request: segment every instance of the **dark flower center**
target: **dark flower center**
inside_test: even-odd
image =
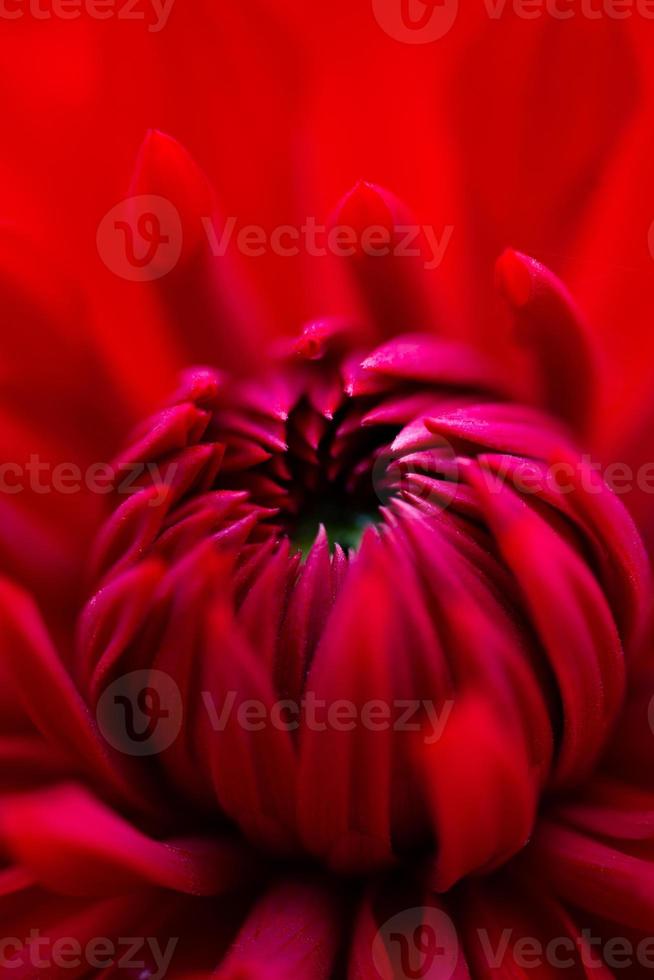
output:
[[[331,546],[339,545],[345,550],[356,549],[366,528],[380,519],[379,505],[386,501],[388,494],[381,484],[383,477],[376,462],[396,433],[396,429],[362,429],[357,418],[352,432],[352,415],[346,403],[332,420],[323,420],[304,403],[291,412],[288,422],[288,436],[289,450],[286,456],[289,478],[279,484],[286,492],[281,507],[283,528],[297,547],[306,555],[322,525],[325,529]]]
[[[400,426],[384,425],[367,426],[361,422],[376,405],[373,398],[354,400],[341,391],[335,411],[325,414],[312,405],[311,393],[301,396],[282,420],[266,419],[267,432],[260,435],[259,451],[262,458],[255,465],[219,475],[218,485],[227,489],[248,490],[251,500],[272,511],[267,523],[277,532],[287,536],[305,555],[311,547],[321,526],[325,528],[331,546],[339,545],[343,550],[356,549],[366,528],[381,519],[380,509],[397,490],[390,481],[393,458],[389,448]],[[233,434],[226,447],[227,470],[242,451],[240,433],[254,433],[263,422],[245,408],[239,418],[230,413]],[[215,428],[221,428],[223,422],[220,410],[216,413]]]

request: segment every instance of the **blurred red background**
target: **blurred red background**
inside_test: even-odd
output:
[[[484,0],[471,0],[445,36],[429,44],[405,44],[386,34],[376,19],[371,0],[309,4],[296,0],[176,0],[162,29],[154,32],[151,12],[146,19],[37,19],[28,12],[13,21],[0,16],[2,117],[0,210],[5,218],[38,233],[66,273],[93,298],[93,324],[118,378],[137,361],[148,360],[150,389],[143,393],[143,374],[133,375],[134,399],[149,402],[166,389],[177,366],[174,343],[165,351],[139,310],[139,286],[119,282],[100,262],[94,238],[102,216],[126,194],[138,149],[148,128],[159,128],[181,141],[213,180],[222,214],[266,227],[301,222],[308,214],[325,221],[337,200],[361,177],[384,185],[404,199],[420,221],[454,229],[442,266],[432,274],[448,311],[446,329],[497,344],[501,309],[493,291],[493,261],[507,244],[538,257],[566,280],[601,341],[605,386],[599,423],[603,442],[612,443],[640,412],[649,389],[654,267],[647,240],[654,213],[651,182],[653,21],[638,15],[590,19],[579,10],[567,21],[546,15],[525,20],[509,7],[495,20]],[[246,262],[274,330],[294,332],[305,318],[343,310],[341,287],[330,264],[301,257],[295,261],[269,254]]]

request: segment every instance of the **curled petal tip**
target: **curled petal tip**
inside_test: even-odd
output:
[[[149,129],[146,134],[139,150],[133,179],[135,184],[142,182],[161,182],[192,177],[203,190],[207,198],[211,197],[210,184],[186,148],[172,136],[155,129]],[[149,189],[154,189],[151,185]]]
[[[329,352],[343,347],[352,330],[346,321],[336,318],[312,321],[306,325],[299,336],[292,343],[291,349],[293,353],[307,360],[319,360]]]
[[[565,420],[578,435],[587,436],[594,400],[596,362],[591,338],[581,315],[565,285],[548,269],[533,258],[508,248],[496,262],[496,286],[509,304],[516,318],[518,341],[531,350],[540,385],[542,402],[552,412]]]
[[[328,543],[328,537],[326,528],[324,523],[320,523],[317,534],[315,538],[313,547],[318,548],[325,547]]]
[[[378,338],[393,336],[403,328],[429,329],[436,324],[436,312],[428,281],[424,256],[428,254],[424,237],[425,226],[417,224],[410,211],[402,201],[380,186],[360,180],[340,201],[330,222],[331,228],[343,228],[355,233],[349,243],[352,250],[348,262],[364,306],[369,313]],[[410,248],[407,247],[407,232],[413,236]]]
[[[241,276],[237,256],[217,255],[215,245],[216,202],[210,181],[186,149],[175,138],[156,130],[149,130],[140,149],[127,201],[131,225],[150,217],[163,236],[160,240],[170,244],[173,254],[172,266],[165,264],[161,274],[154,276],[156,289],[171,323],[177,330],[176,339],[183,338],[194,361],[219,362],[235,372],[254,367],[263,355],[260,344],[263,316]],[[159,252],[156,248],[153,266],[158,259]]]
[[[347,192],[338,204],[331,225],[344,225],[360,231],[373,226],[381,226],[390,230],[394,225],[392,201],[390,194],[379,186],[360,179],[351,190]]]
[[[324,331],[322,322],[316,322],[308,325],[293,343],[293,352],[297,355],[307,360],[318,360],[324,355],[328,338]]]
[[[174,138],[158,130],[151,129],[147,132],[139,152],[130,188],[131,194],[135,196],[144,195],[160,196],[171,203],[179,212],[184,232],[184,244],[186,252],[193,249],[203,240],[203,219],[207,219],[214,213],[215,205],[213,191],[207,178],[186,149]]]
[[[505,250],[496,262],[496,285],[498,290],[512,306],[520,308],[526,306],[529,302],[533,293],[532,266],[538,265],[534,260],[510,248]]]

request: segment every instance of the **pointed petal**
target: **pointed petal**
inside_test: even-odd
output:
[[[181,224],[181,257],[172,270],[154,281],[154,287],[163,305],[178,344],[186,347],[192,361],[212,364],[239,372],[256,364],[261,350],[256,325],[261,322],[261,314],[254,310],[248,291],[239,280],[233,256],[212,254],[216,244],[212,238],[220,227],[216,219],[212,192],[206,178],[184,148],[172,138],[158,131],[150,131],[142,145],[132,182],[131,193],[136,198],[158,197],[170,203],[178,212]]]
[[[515,314],[518,328],[517,340],[531,350],[541,378],[543,405],[569,423],[580,437],[586,436],[592,421],[595,393],[595,367],[590,335],[567,289],[552,273],[534,259],[512,250],[507,250],[497,262],[496,271],[498,287],[506,298]]]

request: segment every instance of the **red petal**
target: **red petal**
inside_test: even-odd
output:
[[[211,975],[222,980],[329,980],[340,937],[340,913],[339,904],[334,895],[319,885],[291,880],[274,887],[259,901],[250,914],[224,964]]]
[[[496,272],[499,286],[515,313],[518,325],[518,341],[531,349],[541,379],[543,404],[555,414],[566,420],[581,437],[588,435],[594,408],[594,355],[589,334],[567,289],[550,271],[533,259],[508,249],[497,262]]]
[[[241,849],[226,839],[158,842],[147,837],[122,818],[99,802],[86,790],[73,783],[24,795],[5,797],[0,803],[0,833],[7,849],[48,888],[56,893],[81,896],[120,894],[144,885],[155,885],[193,895],[217,894],[239,884],[249,868]]]

